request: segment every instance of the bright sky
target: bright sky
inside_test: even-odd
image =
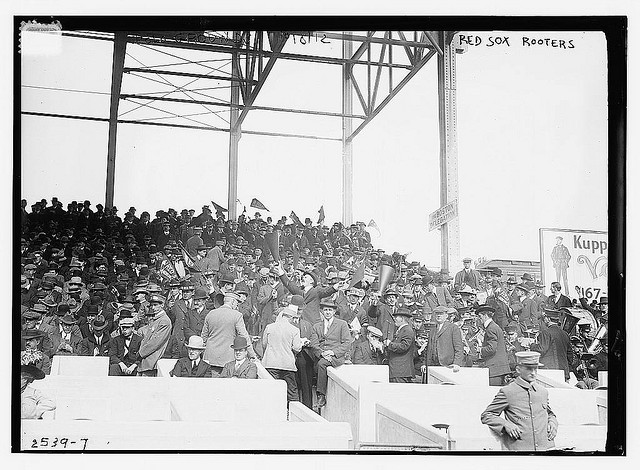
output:
[[[457,57],[460,256],[529,260],[539,260],[538,229],[542,227],[607,230],[607,154],[606,45],[603,33],[481,32],[482,44]],[[439,207],[437,63],[434,57],[354,141],[354,219],[377,222],[382,234],[374,243],[389,251],[410,252],[409,259],[440,267],[440,232],[428,232],[427,215]],[[131,204],[150,213],[170,207],[198,209],[212,200],[226,207],[228,134],[223,133],[120,124],[118,131],[115,201],[122,215]],[[274,220],[294,210],[300,218],[309,217],[316,221],[320,205],[324,205],[328,223],[341,219],[341,143],[244,135],[240,142],[238,198],[247,206],[253,196],[264,202]],[[65,203],[73,199],[104,203],[108,124],[26,116],[22,117],[22,195],[30,202],[55,195]],[[112,46],[110,42],[64,38],[60,56],[23,58],[22,85],[98,91],[104,96],[22,88],[22,110],[108,117]],[[340,112],[341,102],[340,66],[278,61],[255,104]],[[252,111],[243,125],[243,129],[341,136],[341,119]],[[175,61],[135,46],[129,46],[126,66]],[[167,88],[126,74],[122,92],[159,91]],[[335,40],[331,45],[288,45],[290,52],[339,54],[340,44]],[[572,40],[573,49],[523,45],[523,37]],[[510,46],[486,46],[489,36],[508,36]],[[187,104],[184,112],[204,112],[204,108]],[[124,118],[146,117],[141,110],[127,114]],[[133,106],[121,101],[121,114]],[[191,86],[212,86],[211,81],[197,82]],[[169,77],[173,83],[183,84],[188,81]],[[354,113],[361,113],[354,94]],[[228,100],[228,88],[217,92]]]

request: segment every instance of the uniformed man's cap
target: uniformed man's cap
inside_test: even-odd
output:
[[[382,338],[383,334],[381,330],[373,326],[367,326],[367,331],[373,335],[377,337]]]
[[[521,351],[515,353],[517,365],[532,366],[541,367],[545,365],[539,362],[540,356],[540,352],[530,351]]]

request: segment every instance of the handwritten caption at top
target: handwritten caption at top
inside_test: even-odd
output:
[[[534,38],[526,36],[519,38],[513,38],[504,35],[483,37],[475,35],[458,35],[460,45],[494,47],[509,47],[513,46],[530,47],[543,47],[565,49],[574,49],[575,47],[572,39],[544,38]]]

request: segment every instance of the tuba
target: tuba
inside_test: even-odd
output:
[[[595,337],[588,349],[587,353],[594,355],[600,353],[603,349],[602,340],[607,333],[607,329],[605,325],[601,325],[597,332]]]

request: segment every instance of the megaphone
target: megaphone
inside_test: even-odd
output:
[[[280,261],[279,249],[279,245],[280,231],[275,229],[274,231],[265,235],[265,241],[276,263]]]
[[[382,295],[392,279],[395,273],[395,269],[391,266],[386,264],[381,264],[379,270],[379,294]]]

